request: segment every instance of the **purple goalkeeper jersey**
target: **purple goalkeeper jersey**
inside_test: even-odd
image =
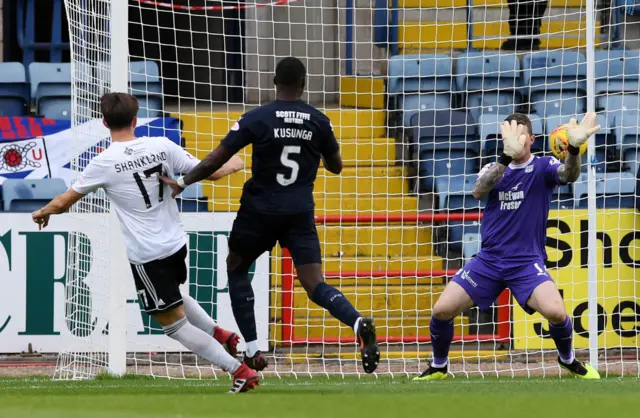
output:
[[[558,177],[559,161],[552,157],[542,157],[532,156],[527,162],[519,165],[510,164],[501,179],[489,194],[481,225],[482,247],[477,258],[497,268],[509,268],[519,266],[534,261],[547,259],[545,247],[546,227],[552,194],[555,187],[562,184]],[[481,171],[480,176],[492,165],[491,163]]]

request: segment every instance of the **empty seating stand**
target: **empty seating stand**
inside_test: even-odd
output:
[[[161,116],[163,108],[162,86],[158,66],[154,61],[139,61],[129,63],[129,83],[130,93],[134,95],[138,100],[140,105],[138,116],[144,118]]]
[[[34,62],[29,65],[29,76],[31,83],[31,94],[36,106],[36,115],[42,116],[53,119],[70,119],[72,110],[71,91],[72,87],[71,82],[71,65],[68,63],[42,63]],[[77,68],[76,71],[81,72],[81,68]]]
[[[479,167],[479,144],[476,127],[471,122],[470,115],[464,112],[448,111],[424,111],[412,117],[411,122],[413,126],[413,137],[418,149],[418,168],[420,179],[419,191],[423,192],[434,191],[435,187],[435,179],[441,176],[463,176],[469,174],[477,174]]]
[[[524,56],[523,62],[523,93],[529,96],[532,112],[544,117],[555,115],[572,115],[584,113],[586,109],[586,59],[581,53],[569,51],[541,51]]]
[[[412,55],[394,56],[389,60],[388,77],[388,92],[395,108],[401,111],[402,116],[399,124],[408,128],[412,116],[419,111],[428,110],[451,109],[452,75],[451,59],[448,55],[440,54],[431,54],[429,55]]]
[[[48,203],[51,199],[67,190],[65,182],[61,179],[39,179],[35,180],[13,179],[6,179],[2,185],[2,193],[4,210],[14,212],[31,212],[40,208]]]
[[[608,50],[595,52],[595,78],[596,108],[605,110],[613,116],[619,112],[634,109],[639,109],[640,101],[640,50]]]
[[[464,97],[466,106],[475,121],[478,121],[481,114],[489,113],[496,114],[512,114],[521,100],[519,91],[520,83],[520,62],[516,54],[505,54],[477,51],[463,53],[456,59],[455,70],[456,90]]]
[[[4,63],[0,63],[0,116],[22,116],[29,113],[29,87],[27,83],[26,71],[22,63],[16,62],[8,62]]]

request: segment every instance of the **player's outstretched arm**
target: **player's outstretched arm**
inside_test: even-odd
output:
[[[498,182],[503,176],[507,168],[507,166],[501,163],[497,163],[490,167],[486,171],[482,170],[474,186],[473,193],[473,197],[479,200],[485,197],[488,193],[492,191]]]
[[[558,177],[561,182],[566,184],[577,180],[580,174],[581,165],[580,148],[588,139],[600,129],[600,125],[596,125],[597,118],[595,112],[588,112],[578,125],[576,119],[571,119],[566,126],[568,135],[569,143],[567,157],[564,164],[558,168]]]
[[[578,179],[581,169],[581,160],[578,147],[576,155],[569,151],[564,163],[558,169],[558,179],[561,183],[566,184],[574,182]]]
[[[44,207],[32,213],[32,220],[39,225],[39,230],[40,230],[48,226],[50,215],[55,214],[60,214],[65,212],[74,204],[81,199],[84,195],[72,189],[69,189],[64,193],[56,197]]]
[[[162,176],[160,178],[163,182],[171,187],[172,191],[172,197],[175,197],[181,193],[189,185],[209,178],[213,178],[215,173],[222,168],[224,164],[230,160],[233,154],[221,145],[217,147],[187,174],[177,180]]]
[[[208,180],[215,181],[239,171],[243,169],[245,165],[243,160],[237,156],[232,156],[223,166],[206,179]]]

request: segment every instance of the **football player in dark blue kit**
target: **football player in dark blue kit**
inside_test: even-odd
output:
[[[306,69],[299,59],[289,56],[278,63],[275,76],[276,100],[246,113],[235,123],[220,145],[187,174],[175,180],[163,179],[174,189],[174,196],[180,193],[185,187],[208,177],[245,146],[253,144],[252,176],[244,185],[240,207],[229,238],[229,253],[227,264],[230,298],[235,319],[247,343],[245,362],[256,370],[264,370],[268,361],[258,348],[254,308],[254,296],[248,274],[250,266],[263,253],[272,249],[277,242],[290,251],[301,283],[312,301],[326,309],[334,317],[354,329],[360,348],[364,370],[369,374],[375,371],[380,360],[373,319],[362,317],[340,291],[324,282],[320,247],[314,216],[313,188],[321,158],[327,171],[338,175],[344,166],[330,120],[321,112],[301,100],[305,85]]]

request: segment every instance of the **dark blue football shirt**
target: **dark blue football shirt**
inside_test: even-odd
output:
[[[252,176],[244,185],[241,203],[244,208],[262,213],[273,214],[291,214],[311,211],[314,209],[313,188],[322,154],[327,157],[336,153],[339,149],[330,121],[323,113],[302,101],[287,101],[277,100],[269,104],[259,107],[244,114],[233,126],[221,144],[232,153],[236,153],[249,144],[253,144],[252,161]]]

